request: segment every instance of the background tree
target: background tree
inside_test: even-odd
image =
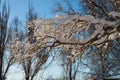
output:
[[[52,7],[52,12],[56,13],[60,13],[64,14],[73,15],[78,14],[82,15],[89,14],[93,15],[95,17],[102,17],[106,18],[105,17],[110,19],[111,17],[112,16],[108,15],[109,12],[114,11],[120,11],[119,7],[120,8],[119,4],[120,4],[119,0],[100,0],[102,1],[98,0],[78,0],[74,1],[70,0],[63,0],[61,1],[56,1],[54,4],[53,9]]]
[[[37,14],[34,11],[34,6],[33,8],[32,2],[29,2],[28,17],[27,15],[28,19],[27,17],[27,23],[26,27],[28,28],[27,38],[26,36],[25,40],[21,41],[19,39],[15,39],[12,41],[11,42],[12,45],[10,46],[11,52],[12,53],[16,54],[19,58],[18,61],[22,67],[23,70],[25,74],[25,80],[33,80],[39,72],[39,71],[43,69],[43,67],[47,60],[49,55],[47,48],[46,49],[42,48],[39,47],[39,43],[40,45],[39,41],[36,41],[36,36],[34,34],[35,29],[36,25],[35,26],[34,20],[38,19],[37,18]],[[16,23],[16,18],[15,21]],[[22,38],[21,36],[20,39]]]
[[[80,0],[81,5],[83,6],[83,10],[87,13],[88,13],[94,16],[95,17],[104,17],[109,18],[112,16],[108,15],[109,12],[114,11],[119,11],[119,5],[118,7],[119,4],[117,0],[100,0],[102,1],[96,0]]]
[[[4,80],[2,73],[3,67],[3,60],[4,52],[6,48],[6,46],[8,39],[7,33],[8,27],[7,28],[9,16],[10,9],[6,6],[6,3],[0,0],[0,4],[1,2],[0,7],[0,79],[3,80]]]
[[[119,66],[120,64],[118,63],[116,58],[114,57],[111,52],[113,50],[110,50],[110,53],[107,49],[106,51],[103,45],[99,50],[96,48],[95,47],[91,49],[90,50],[86,55],[83,55],[86,57],[83,57],[83,65],[87,65],[85,66],[91,70],[85,73],[89,74],[92,78],[99,80],[104,79],[110,79],[110,78],[112,79],[116,77],[116,79],[119,74],[120,76],[119,70],[118,72]],[[114,54],[118,53],[117,51],[113,53]],[[116,46],[117,48],[117,45]]]
[[[25,73],[25,79],[28,80],[33,80],[33,79],[35,76],[39,71],[39,67],[41,66],[40,62],[42,62],[41,57],[44,57],[42,56],[38,58],[36,56],[36,60],[35,62],[35,57],[30,57],[23,59],[23,62],[22,60],[21,64]],[[33,43],[34,45],[35,41],[35,37],[33,36],[34,34],[33,29],[34,31],[34,26],[35,26],[33,22],[32,21],[37,19],[37,13],[34,12],[34,8],[32,2],[30,1],[29,0],[28,9],[27,24],[30,24],[28,29],[29,33],[28,31],[29,44],[31,44],[31,47]],[[35,54],[33,53],[27,53],[30,55],[31,54]]]
[[[12,31],[11,35],[12,33],[12,38],[17,38],[21,41],[25,41],[24,40],[27,35],[27,31],[24,23],[26,23],[21,21],[20,21],[18,17],[14,17],[14,19],[12,21],[10,27],[11,25],[10,30]]]
[[[80,11],[79,10],[81,9],[79,3],[78,5],[79,1],[79,0],[74,1],[70,0],[61,0],[63,1],[59,0],[54,2],[54,6],[52,8],[52,12],[55,13],[60,13],[61,14],[62,13],[71,15],[80,14]],[[78,7],[78,9],[75,8]]]
[[[10,48],[9,50],[9,45],[11,45],[11,41],[15,39],[16,38],[21,41],[23,41],[25,39],[26,35],[26,34],[22,32],[24,31],[21,31],[25,29],[20,30],[22,29],[20,28],[24,28],[21,26],[23,26],[21,22],[19,21],[18,17],[15,17],[9,26],[10,26],[8,29],[8,33],[7,38],[8,36],[8,41],[6,47],[3,60],[4,60],[3,65],[3,78],[6,79],[7,77],[6,76],[8,72],[9,74],[9,70],[12,66],[16,66],[13,64],[18,63],[17,60],[16,55],[18,54],[14,53],[11,53]]]
[[[76,78],[79,73],[80,62],[79,58],[76,57],[75,59],[72,59],[72,55],[68,55],[71,53],[71,50],[62,50],[61,53],[63,55],[59,55],[60,59],[60,64],[63,69],[63,79],[66,80],[74,80],[78,79]]]

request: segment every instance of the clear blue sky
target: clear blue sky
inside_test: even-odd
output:
[[[16,16],[17,16],[21,19],[19,20],[25,20],[26,18],[27,13],[28,9],[28,4],[29,0],[9,0],[11,10],[10,15],[10,20],[14,18]],[[49,18],[53,17],[53,14],[51,12],[51,8],[53,4],[53,1],[55,0],[32,0],[32,2],[33,2],[35,7],[35,11],[38,12],[38,13],[40,17]]]

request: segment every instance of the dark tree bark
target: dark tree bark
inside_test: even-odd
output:
[[[32,75],[31,78],[31,80],[33,80],[35,75]]]
[[[25,80],[29,80],[29,75],[28,77],[27,75]]]
[[[0,79],[3,80],[2,73],[2,71],[3,67],[2,69],[3,65],[3,58],[4,50],[0,49]]]
[[[69,75],[69,80],[72,80],[72,62],[70,62],[70,66]]]

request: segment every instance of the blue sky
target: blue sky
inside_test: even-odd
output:
[[[11,10],[10,13],[10,20],[14,18],[16,16],[18,16],[20,20],[25,20],[26,18],[27,13],[28,9],[28,4],[29,0],[9,0]],[[39,15],[39,17],[49,18],[53,17],[53,14],[51,12],[51,8],[53,4],[53,1],[55,0],[32,0],[32,1],[34,4],[35,10]]]

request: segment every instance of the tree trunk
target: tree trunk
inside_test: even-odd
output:
[[[72,63],[70,63],[70,67],[69,74],[69,80],[72,80]]]
[[[29,80],[29,76],[26,76],[26,80]]]
[[[26,75],[26,80],[30,80],[30,75],[31,71],[30,73],[31,67],[31,62],[29,58],[28,57],[26,68],[26,72],[27,70]]]
[[[29,75],[28,74],[30,73],[25,73],[25,80],[29,80]]]
[[[31,80],[33,80],[34,76],[33,74],[31,77]]]
[[[0,80],[3,80],[2,74],[2,70],[3,66],[2,68],[3,64],[3,58],[4,50],[0,49]]]

